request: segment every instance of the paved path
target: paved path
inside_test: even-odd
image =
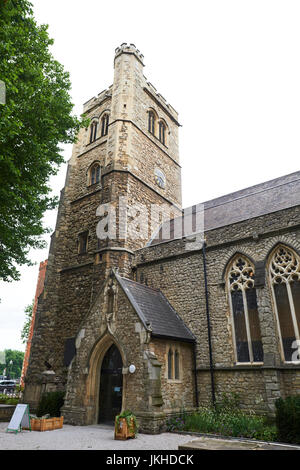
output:
[[[136,438],[123,441],[114,440],[114,430],[112,426],[97,425],[91,426],[78,426],[64,425],[62,429],[44,432],[23,430],[22,432],[16,434],[11,432],[5,433],[8,423],[0,423],[0,449],[3,450],[104,450],[177,450],[179,445],[189,442],[193,439],[190,435],[184,435],[169,433],[163,433],[158,435],[138,434]]]

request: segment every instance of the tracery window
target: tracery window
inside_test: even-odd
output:
[[[263,362],[263,353],[256,295],[256,290],[254,286],[254,268],[247,258],[242,256],[238,256],[233,261],[229,267],[227,279],[227,284],[229,295],[229,300],[232,318],[233,335],[236,357],[236,361],[240,363],[248,363]]]
[[[105,113],[101,120],[101,137],[107,135],[108,133],[109,115]]]
[[[97,129],[98,123],[95,119],[91,124],[90,131],[90,143],[96,140],[97,133]]]
[[[269,266],[269,277],[277,320],[280,340],[283,357],[286,362],[299,362],[300,354],[300,338],[299,334],[300,328],[300,258],[292,250],[284,246],[280,245],[272,255]]]

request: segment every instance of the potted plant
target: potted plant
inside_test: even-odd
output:
[[[63,416],[61,416],[60,410],[64,402],[64,392],[50,392],[43,394],[40,400],[38,407],[36,416],[31,416],[31,429],[37,431],[45,431],[50,430],[59,429],[63,427]]]
[[[136,417],[130,410],[126,410],[116,416],[115,421],[115,439],[120,440],[125,440],[131,438],[135,438],[137,431],[137,422]]]

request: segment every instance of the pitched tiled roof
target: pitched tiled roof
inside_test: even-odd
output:
[[[122,277],[115,273],[117,279],[135,310],[139,316],[146,329],[152,328],[152,336],[172,339],[190,342],[194,342],[195,338],[189,329],[170,304],[160,290],[154,289],[134,281]]]
[[[195,232],[194,224],[201,224],[201,231],[207,231],[239,222],[296,206],[300,205],[300,171],[275,179],[226,195],[191,207],[184,210],[185,214],[184,219],[184,230],[181,229],[174,234],[174,227],[181,227],[183,223],[183,217],[179,217],[170,221],[165,222],[147,245],[152,245],[189,235]],[[196,219],[195,213],[202,215]]]

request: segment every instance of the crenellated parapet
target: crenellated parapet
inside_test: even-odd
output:
[[[101,103],[107,99],[110,99],[112,96],[112,84],[110,87],[106,89],[101,92],[95,97],[90,98],[88,101],[83,104],[83,113],[87,113],[97,106],[101,105]]]
[[[138,60],[144,65],[143,61],[144,57],[142,53],[138,50],[134,44],[132,44],[122,43],[120,46],[115,49],[115,59],[122,54],[131,54],[135,55]]]

